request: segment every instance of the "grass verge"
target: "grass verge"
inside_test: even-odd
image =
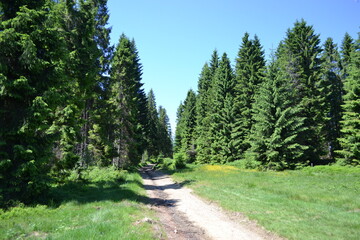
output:
[[[101,169],[95,168],[84,173],[85,182],[68,181],[61,185],[54,185],[50,193],[53,198],[48,205],[40,205],[33,207],[29,207],[21,206],[13,208],[5,212],[0,212],[0,239],[135,239],[154,239],[154,235],[151,223],[140,220],[146,218],[153,218],[153,214],[144,204],[147,200],[142,185],[141,177],[136,173],[120,172],[113,169]]]
[[[327,166],[308,168],[297,171],[271,172],[260,172],[252,170],[245,170],[232,166],[202,165],[204,166],[191,166],[187,169],[181,170],[173,173],[174,179],[179,182],[183,181],[189,183],[190,187],[202,197],[216,202],[227,210],[243,213],[269,230],[289,239],[355,239],[360,239],[360,168],[332,167]]]

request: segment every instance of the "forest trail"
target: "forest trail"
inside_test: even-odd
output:
[[[231,214],[226,212],[215,204],[204,201],[192,193],[192,190],[174,182],[169,175],[162,173],[161,171],[153,170],[153,164],[142,168],[141,171],[144,183],[144,187],[150,199],[151,208],[157,211],[160,221],[166,232],[168,239],[175,239],[180,240],[184,239],[225,240],[249,240],[272,239],[282,239],[258,226],[258,225],[240,214]],[[160,239],[167,239],[162,237]]]

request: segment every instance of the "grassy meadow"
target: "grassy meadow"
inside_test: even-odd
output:
[[[255,220],[267,229],[289,239],[301,239],[305,240],[316,239],[360,239],[360,168],[353,168],[330,166],[321,166],[294,171],[274,172],[261,172],[253,170],[246,170],[227,165],[204,165],[202,166],[190,166],[186,169],[175,172],[171,175],[176,181],[185,183],[193,189],[198,194],[206,199],[216,202],[227,210],[243,213],[251,219]]]
[[[62,184],[53,185],[50,195],[52,198],[47,205],[39,205],[32,207],[19,206],[6,211],[0,212],[0,239],[119,239],[154,239],[154,232],[150,223],[141,220],[145,218],[154,218],[153,214],[144,204],[147,200],[145,196],[145,192],[142,187],[142,181],[140,175],[136,173],[129,173],[125,171],[116,171],[112,169],[101,169],[95,168],[85,172],[83,176],[85,181],[79,182],[69,179]]]

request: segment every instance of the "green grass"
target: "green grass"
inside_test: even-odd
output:
[[[53,197],[48,206],[43,205],[39,205],[35,207],[28,207],[22,206],[13,208],[5,212],[0,212],[0,239],[135,239],[154,239],[154,234],[151,224],[146,222],[136,222],[146,217],[153,218],[153,214],[144,204],[147,200],[142,185],[141,177],[136,173],[121,172],[110,169],[95,169],[85,172],[84,176],[85,182],[68,181],[61,185],[53,185],[51,192],[51,196]]]
[[[191,166],[187,169],[173,173],[173,177],[179,182],[183,181],[189,184],[200,196],[218,203],[223,207],[231,211],[242,212],[250,218],[255,220],[267,229],[289,239],[302,239],[306,240],[315,239],[360,239],[360,168],[332,167],[328,166],[309,168],[297,171],[271,172],[260,172],[248,170],[243,170],[233,166],[206,166]]]

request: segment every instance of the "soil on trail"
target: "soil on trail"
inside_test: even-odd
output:
[[[161,236],[160,239],[188,239],[195,240],[199,239],[210,240],[210,239],[217,240],[235,240],[282,239],[260,227],[254,222],[249,220],[241,214],[231,214],[226,212],[215,204],[204,201],[192,193],[192,190],[182,186],[181,184],[174,183],[170,177],[160,171],[154,171],[152,164],[142,168],[141,171],[146,191],[151,200],[150,204],[153,209],[157,211],[160,221],[166,232],[166,237]]]

